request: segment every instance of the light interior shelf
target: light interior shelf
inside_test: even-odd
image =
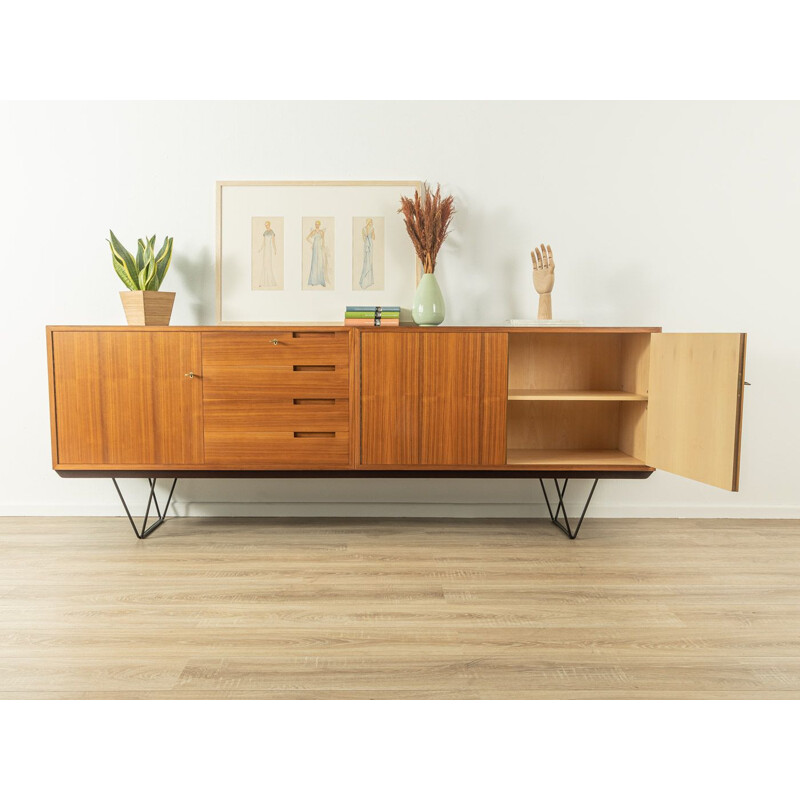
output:
[[[507,465],[528,465],[586,467],[595,467],[614,466],[627,467],[646,466],[644,462],[618,450],[579,450],[509,449],[507,453]]]
[[[623,391],[587,390],[562,390],[528,389],[508,389],[508,400],[533,401],[608,401],[617,402],[621,401],[644,402],[648,399],[646,395]]]

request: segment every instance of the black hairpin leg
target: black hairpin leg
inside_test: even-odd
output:
[[[554,514],[543,480],[540,477],[539,481],[546,503],[551,522],[563,531],[570,539],[574,540],[577,536],[582,524],[599,479],[594,479],[587,499],[577,525],[573,531],[569,518],[566,511],[564,500],[569,479],[563,479],[563,486],[559,486],[558,478],[553,479],[558,497],[559,502]],[[560,513],[563,517],[563,523],[559,518]]]
[[[149,496],[144,518],[141,529],[138,528],[129,510],[116,479],[112,477],[113,482],[135,534],[140,539],[145,539],[162,524],[164,523],[177,481],[177,478],[174,479],[162,514],[155,492],[156,484],[156,478],[148,478],[150,489]],[[150,513],[151,505],[155,505],[156,519],[148,528],[147,523]]]

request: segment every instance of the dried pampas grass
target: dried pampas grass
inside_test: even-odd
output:
[[[424,273],[429,274],[434,272],[437,255],[449,232],[449,227],[455,212],[453,195],[442,198],[440,185],[434,193],[427,183],[424,183],[422,196],[416,191],[413,199],[402,197],[399,211],[404,217],[406,228],[411,239],[418,257],[422,263]]]

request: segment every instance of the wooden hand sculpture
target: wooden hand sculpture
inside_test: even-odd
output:
[[[551,294],[554,284],[554,261],[551,247],[543,244],[531,253],[533,268],[533,283],[536,291],[539,295],[538,320],[552,320],[552,313]]]

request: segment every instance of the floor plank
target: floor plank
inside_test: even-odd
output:
[[[135,540],[124,518],[0,518],[0,698],[221,698],[441,698],[800,698],[800,520],[589,520],[574,543],[546,522],[515,520],[172,519],[146,541]]]

